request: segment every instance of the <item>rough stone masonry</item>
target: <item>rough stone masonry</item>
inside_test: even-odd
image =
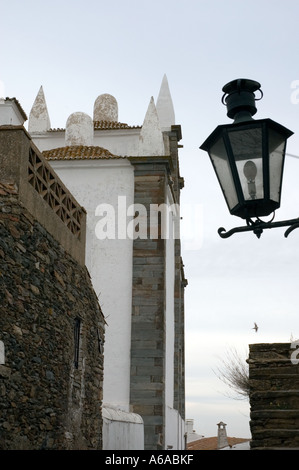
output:
[[[277,343],[267,344],[254,344],[250,345],[250,352],[248,361],[249,365],[251,419],[250,424],[252,436],[251,445],[251,449],[286,450],[299,449],[299,366],[297,361],[292,362],[292,353],[294,353],[290,343]]]
[[[0,450],[45,449],[102,449],[102,427],[101,408],[102,398],[104,319],[86,268],[75,261],[26,209],[19,200],[13,185],[0,184],[0,339],[2,347],[2,360],[0,364]]]

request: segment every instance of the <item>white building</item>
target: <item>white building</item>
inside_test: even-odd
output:
[[[86,264],[107,322],[104,356],[103,414],[104,426],[103,431],[104,449],[185,449],[184,334],[184,288],[186,284],[181,257],[179,232],[180,210],[180,191],[184,184],[179,172],[178,149],[181,136],[181,127],[175,124],[174,112],[166,76],[164,76],[156,105],[152,97],[142,126],[131,126],[118,122],[118,104],[114,97],[103,93],[95,100],[92,118],[85,113],[75,112],[68,118],[65,129],[52,129],[42,86],[30,113],[28,130],[35,144],[48,160],[64,183],[87,212],[87,233]]]

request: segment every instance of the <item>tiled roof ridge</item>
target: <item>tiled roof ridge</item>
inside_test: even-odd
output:
[[[117,121],[112,121],[103,120],[99,121],[94,121],[94,128],[97,129],[124,129],[122,128],[129,129],[140,128],[140,126],[129,126],[128,124],[119,122]]]
[[[218,436],[214,437],[201,438],[197,440],[188,443],[187,446],[188,450],[216,450],[217,448],[218,440]],[[245,438],[227,437],[228,443],[228,445],[232,447],[234,445],[250,441],[250,438]]]
[[[114,155],[108,150],[98,146],[90,146],[76,145],[74,146],[66,146],[44,151],[42,153],[44,157],[48,160],[57,160],[88,159],[113,159],[125,158],[120,156]]]
[[[116,121],[112,121],[103,120],[99,121],[94,121],[94,129],[100,130],[117,129],[137,129],[142,127],[138,125],[131,126],[125,123],[123,123]],[[47,131],[50,132],[60,132],[65,131],[65,128],[51,128]]]

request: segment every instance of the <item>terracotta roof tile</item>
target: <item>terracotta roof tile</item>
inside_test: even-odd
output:
[[[97,129],[129,129],[140,128],[140,126],[129,126],[129,125],[125,123],[121,123],[116,121],[94,121],[94,128]]]
[[[100,130],[121,129],[137,129],[142,127],[137,125],[135,126],[129,126],[128,124],[115,121],[109,121],[103,120],[101,121],[94,121],[94,129],[96,130]],[[66,130],[63,128],[52,128],[47,132],[63,132]]]
[[[210,437],[208,438],[204,438],[191,442],[187,444],[187,449],[190,450],[217,450],[218,437]],[[245,442],[249,442],[249,439],[243,438],[228,437],[227,439],[228,441],[228,445],[231,446]]]
[[[119,159],[124,157],[114,155],[110,152],[102,147],[96,146],[67,146],[41,152],[47,160],[73,160],[106,159]]]

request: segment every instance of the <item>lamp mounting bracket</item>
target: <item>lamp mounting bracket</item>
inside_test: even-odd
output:
[[[253,231],[255,235],[259,238],[265,229],[269,229],[288,226],[289,228],[285,231],[284,236],[287,237],[294,230],[299,227],[299,218],[295,219],[291,219],[282,221],[275,222],[269,221],[271,222],[265,222],[259,219],[255,220],[249,219],[247,221],[247,226],[236,227],[228,231],[227,232],[225,228],[221,227],[217,230],[221,238],[227,238],[236,233],[251,231]]]

